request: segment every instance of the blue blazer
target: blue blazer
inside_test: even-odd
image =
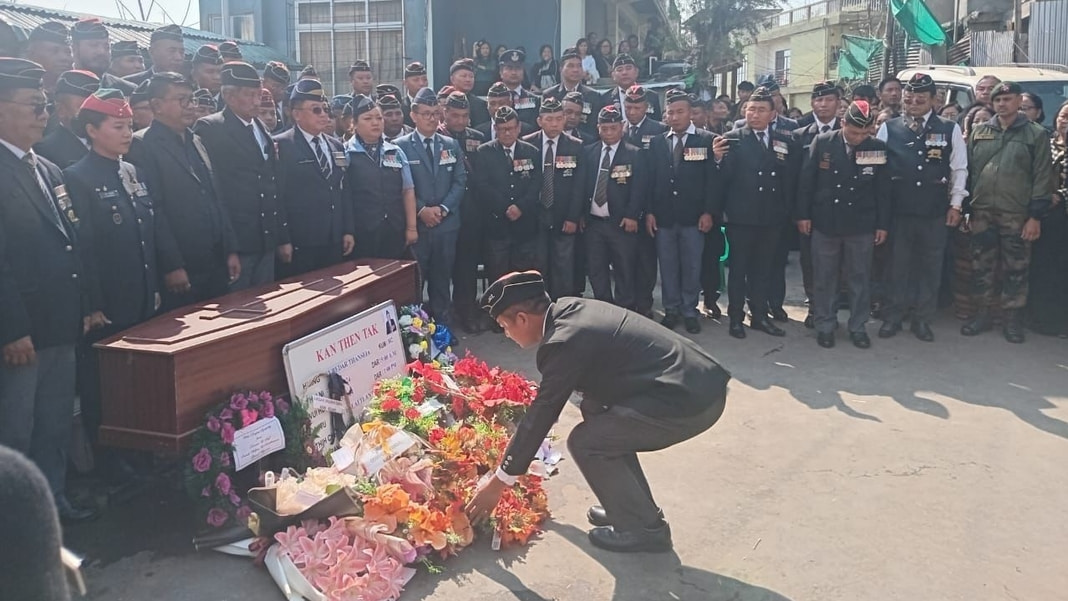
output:
[[[447,208],[448,214],[436,229],[442,231],[452,231],[460,227],[460,205],[466,191],[467,173],[464,162],[464,154],[456,140],[436,132],[433,136],[433,156],[427,156],[426,148],[417,132],[413,132],[395,139],[393,143],[400,147],[408,159],[416,195],[417,212],[425,207],[442,205]],[[422,221],[417,219],[418,226],[421,231],[425,229]]]

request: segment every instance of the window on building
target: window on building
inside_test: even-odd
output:
[[[208,30],[215,34],[224,35],[223,20],[221,15],[211,15],[207,17],[208,26]]]
[[[298,24],[329,24],[331,20],[330,2],[306,2],[298,4]]]
[[[298,59],[301,64],[316,66],[325,89],[333,89],[334,76],[331,68],[331,32],[300,32],[299,37],[299,45],[300,55]]]
[[[335,62],[334,69],[336,86],[333,94],[351,93],[348,71],[352,64],[358,59],[369,60],[367,49],[367,31],[362,30],[358,31],[341,31],[335,32],[334,45],[334,58]]]
[[[369,0],[369,17],[368,21],[372,23],[399,23],[403,21],[403,5],[402,0]]]
[[[255,34],[254,18],[252,14],[231,15],[231,29],[230,36],[237,39],[248,40],[255,40]]]
[[[373,30],[369,32],[370,44],[370,54],[377,81],[383,83],[397,83],[403,79],[403,30]]]
[[[366,2],[362,1],[349,1],[345,2],[334,2],[334,23],[367,23],[367,9]]]
[[[782,85],[787,85],[789,78],[791,55],[790,49],[776,51],[775,56],[775,79]]]

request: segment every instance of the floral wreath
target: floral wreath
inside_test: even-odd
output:
[[[301,470],[322,465],[326,462],[314,445],[314,435],[308,413],[301,403],[291,403],[282,398],[275,398],[268,392],[239,391],[233,394],[228,402],[220,405],[206,415],[204,426],[194,434],[186,468],[186,488],[197,507],[197,518],[200,524],[215,528],[246,524],[251,511],[246,498],[246,491],[260,484],[259,470],[245,469],[237,473],[232,457],[235,432],[262,420],[277,417],[281,425],[285,439],[285,449],[268,457],[270,461]]]
[[[428,315],[421,305],[407,305],[401,307],[398,322],[403,343],[409,361],[419,361],[430,364],[436,367],[453,365],[457,358],[450,345],[452,334],[448,327],[436,323],[433,318]]]

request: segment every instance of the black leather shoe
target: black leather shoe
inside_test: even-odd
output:
[[[589,523],[594,526],[601,527],[610,526],[606,513],[603,507],[599,505],[594,505],[589,508],[586,515]],[[658,509],[658,517],[661,521],[664,519],[663,509]]]
[[[779,337],[785,336],[786,332],[766,319],[761,320],[750,320],[750,328],[756,330],[762,331],[772,336]]]
[[[718,320],[722,318],[722,312],[718,305],[717,306],[714,302],[711,306],[707,304],[703,305],[701,309],[701,312],[704,317],[710,319]]]
[[[734,321],[732,320],[729,326],[729,335],[733,337],[738,339],[742,339],[746,338],[746,332],[744,327],[741,321]]]
[[[1025,334],[1018,310],[1006,311],[1005,322],[1003,328],[1003,334],[1006,340],[1011,343],[1018,344],[1025,342]]]
[[[804,322],[804,326],[809,329],[814,329],[815,325],[814,324],[814,315],[810,314],[806,316]]]
[[[616,552],[669,552],[672,548],[670,528],[666,522],[661,521],[661,525],[657,528],[618,532],[612,526],[598,527],[591,530],[588,535],[592,544],[606,550]]]
[[[821,333],[823,332],[817,334],[817,341],[819,345],[824,348],[833,348],[835,345],[835,336],[833,332],[827,333]]]
[[[684,317],[684,325],[687,332],[691,334],[697,334],[701,332],[701,327],[700,323],[696,317]]]
[[[973,319],[962,326],[960,330],[961,334],[965,336],[975,336],[992,329],[992,321],[987,312],[982,312]]]
[[[885,339],[895,336],[902,328],[901,322],[897,321],[884,321],[878,332],[878,337]]]
[[[788,322],[789,318],[786,312],[783,308],[779,307],[777,308],[771,308],[769,311],[772,320],[783,322]]]
[[[660,323],[665,327],[672,330],[678,326],[679,320],[679,315],[672,313],[666,313],[664,317]]]
[[[920,320],[914,320],[911,329],[912,333],[920,340],[926,342],[934,342],[934,335],[928,323]]]
[[[57,512],[62,523],[65,524],[75,524],[88,522],[94,520],[99,517],[99,513],[96,508],[78,507],[71,504],[64,494],[55,498]]]
[[[849,335],[854,346],[861,349],[867,349],[871,347],[871,341],[866,332],[854,332]]]

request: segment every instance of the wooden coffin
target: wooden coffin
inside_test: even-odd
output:
[[[237,389],[267,390],[280,395],[288,391],[283,361],[282,346],[385,301],[393,300],[399,305],[418,302],[417,267],[413,261],[364,260],[342,264],[256,289],[242,291],[165,314],[98,343],[103,401],[100,441],[111,446],[175,453],[182,451],[210,408],[224,401]]]

